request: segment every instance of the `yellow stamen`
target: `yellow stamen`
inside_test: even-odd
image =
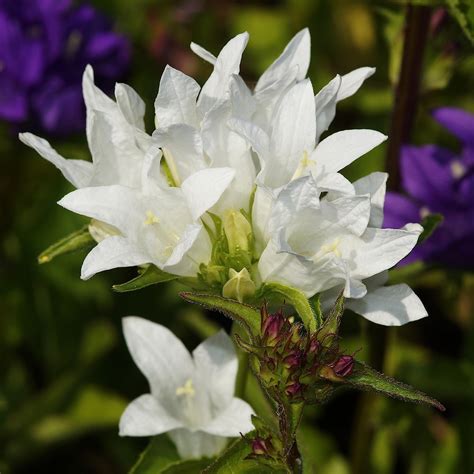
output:
[[[303,156],[299,163],[298,167],[292,177],[292,181],[293,180],[300,178],[308,167],[312,165],[315,165],[316,163],[315,161],[310,159],[307,151],[306,150],[303,152]]]
[[[158,217],[150,210],[147,210],[146,213],[146,220],[144,221],[144,225],[149,225],[158,224],[160,221]]]
[[[192,379],[188,379],[183,386],[177,388],[176,391],[176,395],[179,396],[185,395],[190,397],[194,397],[195,393],[195,390],[193,384]]]

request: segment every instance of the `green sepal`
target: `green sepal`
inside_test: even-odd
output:
[[[208,309],[214,310],[219,312],[243,325],[248,332],[249,336],[253,337],[260,334],[261,318],[259,310],[253,307],[234,300],[215,295],[194,293],[192,292],[184,292],[179,295],[185,300],[202,306]]]
[[[345,299],[342,292],[341,292],[335,302],[334,306],[332,307],[321,328],[319,331],[319,335],[318,339],[321,341],[329,334],[337,335],[339,330],[341,319],[344,312],[344,303]]]
[[[367,391],[375,391],[381,393],[390,397],[399,399],[408,402],[430,405],[441,411],[445,411],[445,407],[437,400],[410,386],[402,383],[392,378],[378,372],[362,362],[356,361],[354,367],[352,374],[342,378],[340,378],[340,382],[351,385],[355,388]]]
[[[151,264],[140,269],[138,276],[127,282],[120,284],[113,285],[113,290],[120,293],[138,290],[154,284],[175,280],[180,277],[164,272],[154,265]]]
[[[233,442],[212,464],[202,471],[202,474],[283,474],[288,472],[283,468],[266,466],[253,459],[246,459],[251,453],[250,442],[246,439],[250,439],[256,435],[254,431]]]
[[[314,311],[304,293],[296,288],[290,287],[279,283],[272,282],[263,284],[262,292],[263,296],[266,294],[277,294],[281,296],[289,303],[293,306],[307,329],[310,333],[314,332],[321,326],[322,322]]]
[[[423,230],[418,239],[418,245],[424,241],[429,238],[438,226],[445,219],[442,215],[438,213],[433,213],[435,214],[430,214],[424,217],[421,223]]]
[[[96,243],[92,236],[90,234],[87,225],[63,238],[52,245],[42,252],[38,257],[38,263],[42,264],[52,261],[55,257],[73,252],[78,250],[91,249]]]

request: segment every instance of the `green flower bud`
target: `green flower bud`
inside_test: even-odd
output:
[[[242,303],[247,298],[252,297],[255,293],[256,287],[247,269],[245,267],[239,272],[231,268],[229,271],[229,280],[225,284],[222,291],[224,297],[235,299]]]
[[[250,243],[252,239],[252,228],[246,217],[241,212],[233,210],[229,210],[224,213],[223,224],[224,230],[228,243],[230,255],[241,252],[248,252],[250,249]]]

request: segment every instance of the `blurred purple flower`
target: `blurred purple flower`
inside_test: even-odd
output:
[[[384,227],[397,228],[409,222],[419,222],[427,213],[442,213],[444,219],[432,236],[416,248],[402,263],[409,263],[420,259],[427,262],[444,264],[453,267],[474,268],[474,247],[472,243],[474,239],[474,115],[460,109],[452,108],[438,108],[433,113],[434,119],[460,140],[462,148],[459,154],[434,145],[417,146],[405,146],[402,151],[401,160],[402,188],[406,194],[388,193],[386,198]]]
[[[117,78],[123,74],[129,63],[130,47],[126,39],[112,30],[110,22],[89,5],[71,6],[71,0],[0,0],[0,118],[14,124],[19,128],[37,129],[57,134],[64,134],[80,130],[84,127],[85,111],[82,97],[81,84],[82,73],[88,63],[93,66],[99,87],[109,91]]]

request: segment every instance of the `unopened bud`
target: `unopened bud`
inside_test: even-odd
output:
[[[256,437],[251,443],[252,454],[257,455],[268,455],[270,450],[272,449],[272,445],[270,440],[268,439],[264,439],[260,437]]]
[[[333,369],[335,374],[340,377],[344,377],[349,375],[352,373],[354,365],[354,360],[352,356],[348,355],[343,355],[338,359],[334,365]]]
[[[291,398],[294,398],[302,394],[303,389],[303,385],[297,381],[292,382],[286,386],[285,391],[286,395]]]
[[[262,313],[262,318],[264,318],[262,325],[262,344],[266,346],[275,346],[280,337],[284,326],[285,326],[286,320],[282,313],[280,312],[272,314],[268,314],[266,311]]]
[[[290,352],[283,360],[283,364],[286,368],[290,369],[302,366],[304,364],[305,360],[305,355],[303,351],[296,349]]]
[[[242,303],[246,299],[251,297],[255,294],[256,286],[251,277],[247,269],[245,268],[238,272],[231,268],[229,271],[229,280],[225,284],[222,291],[223,296],[228,298],[235,299]]]
[[[245,252],[249,251],[250,247],[250,242],[252,238],[252,228],[249,222],[241,212],[233,210],[229,210],[224,214],[223,223],[224,230],[227,240],[230,254],[236,254],[239,250]]]

